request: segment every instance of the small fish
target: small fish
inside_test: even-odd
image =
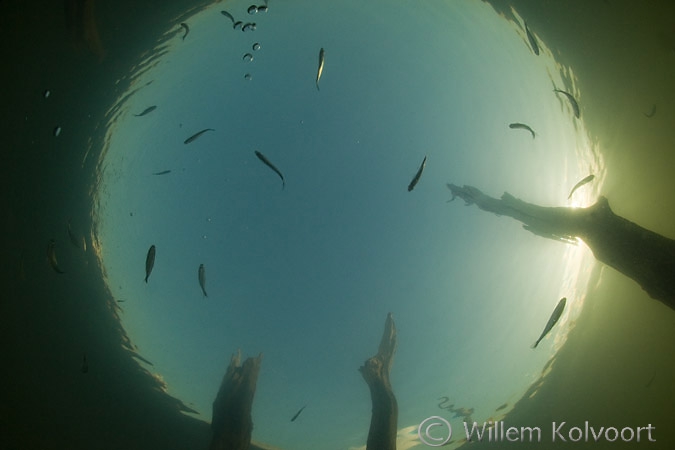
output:
[[[266,13],[268,10],[268,6],[258,6],[257,11],[259,12]]]
[[[77,248],[81,248],[81,243],[80,241],[75,234],[72,229],[70,221],[68,221],[67,224],[67,230],[71,244]]]
[[[48,245],[47,253],[47,257],[50,264],[54,271],[60,274],[66,273],[62,270],[61,270],[58,264],[55,253],[55,242],[52,238]]]
[[[576,100],[572,95],[565,91],[557,89],[554,89],[554,92],[556,92],[564,94],[568,99],[573,109],[576,118],[580,118],[580,111],[579,106]]]
[[[255,152],[254,150],[255,155],[266,165],[269,167],[278,174],[282,181],[282,189],[286,188],[285,187],[285,181],[283,175],[263,154],[256,150]]]
[[[243,23],[242,21],[236,21],[233,25],[233,29],[237,30],[238,29],[242,27]]]
[[[426,164],[427,157],[426,154],[418,170],[408,187],[408,192],[412,191],[418,182],[421,176]]]
[[[56,137],[58,137],[60,135],[61,131],[62,130],[60,126],[56,126],[53,131],[53,135]]]
[[[651,113],[643,113],[646,117],[651,118],[655,115],[656,111],[656,104],[654,104],[650,112]]]
[[[151,112],[153,111],[158,107],[155,105],[148,107],[143,111],[139,114],[135,114],[136,117],[140,117],[150,113]]]
[[[204,295],[204,297],[208,297],[205,287],[206,280],[205,279],[205,271],[204,264],[200,264],[198,271],[198,277],[199,283]]]
[[[592,174],[584,178],[575,185],[572,189],[568,197],[568,201],[569,200],[575,191],[582,186],[592,181],[592,180],[596,177]]]
[[[155,245],[151,245],[148,251],[146,258],[146,273],[145,282],[147,283],[149,277],[153,269],[155,260],[156,250]]]
[[[81,368],[81,372],[84,374],[86,374],[88,372],[89,368],[87,360],[86,354],[83,354],[83,360]]]
[[[519,123],[512,123],[508,126],[512,129],[523,129],[529,131],[532,135],[533,140],[535,137],[535,133],[533,129],[529,126],[525,124]]]
[[[229,12],[223,10],[219,12],[223,15],[231,20],[233,24],[235,23],[235,19],[234,18]]]
[[[256,23],[247,23],[242,26],[242,31],[244,32],[251,31],[255,31],[257,26]]]
[[[184,144],[188,144],[194,141],[202,135],[208,131],[216,131],[213,129],[208,128],[200,131],[191,136],[184,141]]]
[[[536,40],[534,36],[530,31],[528,27],[526,21],[525,24],[525,28],[527,36],[528,39],[533,51],[535,55],[539,55],[540,51]]]
[[[153,175],[162,175],[166,174],[171,173],[171,170],[164,170],[164,171],[153,173]]]
[[[321,77],[324,65],[325,53],[324,49],[322,48],[321,47],[319,54],[319,60],[317,73],[316,80],[316,84],[317,90],[320,90],[319,85],[319,81]]]
[[[291,422],[294,422],[305,408],[306,408],[306,405],[305,405],[291,418]]]
[[[50,95],[51,94],[50,90],[45,90],[43,94],[43,95],[46,100]]]
[[[563,297],[559,302],[554,310],[545,327],[542,333],[535,343],[533,344],[532,348],[536,348],[539,343],[550,331],[557,322],[561,316],[565,307],[566,303],[566,297]]]
[[[185,33],[182,38],[182,40],[185,40],[190,31],[189,27],[186,23],[182,23],[179,25],[185,29]]]
[[[247,10],[248,14],[253,15],[251,14],[256,14],[258,11],[258,7],[255,5],[250,5]]]

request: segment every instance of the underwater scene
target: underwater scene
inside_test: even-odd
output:
[[[4,358],[1,449],[401,450],[440,447],[447,449],[669,449],[675,447],[675,94],[675,4],[669,1],[585,0],[315,0],[205,1],[5,0],[0,3],[3,56],[3,252],[2,341]]]

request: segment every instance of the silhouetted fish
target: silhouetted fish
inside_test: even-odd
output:
[[[258,11],[258,7],[255,5],[250,5],[247,10],[248,14],[256,14]]]
[[[559,302],[554,310],[545,327],[542,333],[535,343],[533,344],[532,348],[536,348],[539,343],[550,331],[557,322],[561,316],[566,304],[566,297],[563,297]]]
[[[291,418],[291,422],[295,421],[303,410],[306,408],[306,405],[305,405]]]
[[[319,85],[319,81],[321,77],[324,65],[325,56],[325,52],[323,48],[321,48],[319,54],[318,71],[317,69],[316,84],[317,90],[320,90]]]
[[[205,277],[205,269],[203,264],[200,264],[198,271],[198,278],[200,286],[203,292],[204,297],[207,297],[207,293],[205,289],[205,282],[206,284]]]
[[[221,10],[221,14],[227,17],[231,20],[234,25],[235,21],[235,20],[233,16],[228,12],[223,10],[222,12]]]
[[[656,111],[656,104],[654,104],[650,112],[651,113],[643,113],[646,117],[651,118],[655,115]]]
[[[184,144],[188,144],[194,141],[202,135],[208,131],[216,131],[213,129],[208,128],[200,131],[191,136],[184,141]]]
[[[58,137],[60,135],[61,131],[62,130],[60,126],[56,126],[53,131],[53,135],[56,137]]]
[[[533,140],[535,137],[535,133],[533,129],[529,126],[525,124],[519,123],[512,123],[508,126],[512,129],[523,129],[529,131],[532,135]]]
[[[242,21],[236,21],[233,25],[233,27],[236,31],[237,29],[242,27],[243,23]]]
[[[86,374],[88,372],[89,368],[87,360],[86,354],[83,354],[83,359],[81,368],[81,372],[84,374]]]
[[[278,174],[282,181],[282,189],[286,188],[285,187],[285,181],[283,175],[263,154],[256,150],[255,152],[254,150],[255,155],[265,164]]]
[[[50,264],[54,271],[60,274],[66,273],[62,270],[61,270],[58,264],[55,253],[55,242],[52,238],[48,245],[47,254],[47,258]]]
[[[171,170],[165,170],[160,172],[154,173],[152,174],[154,175],[162,175],[167,174],[171,172]]]
[[[408,187],[408,192],[412,191],[418,182],[421,176],[426,164],[427,156],[425,156],[416,174],[410,183]]]
[[[154,106],[147,107],[144,111],[139,114],[136,114],[134,115],[138,117],[143,116],[155,110],[157,107],[156,105],[152,105]]]
[[[556,92],[564,94],[568,99],[573,109],[575,115],[578,119],[580,116],[580,111],[579,106],[576,100],[572,95],[565,91],[557,89],[554,89],[554,92]]]
[[[185,40],[190,31],[189,27],[186,23],[182,23],[179,25],[185,29],[185,33],[182,38],[182,40]]]
[[[153,269],[154,265],[155,258],[156,252],[155,245],[151,245],[148,251],[146,258],[146,273],[145,282],[147,283],[149,277]]]
[[[586,177],[577,183],[572,189],[568,197],[568,201],[569,200],[575,191],[580,187],[588,183],[593,180],[595,176],[592,174]]]
[[[530,31],[528,27],[526,21],[525,24],[525,28],[527,36],[528,39],[533,51],[535,55],[539,55],[539,48],[536,40],[534,36]]]

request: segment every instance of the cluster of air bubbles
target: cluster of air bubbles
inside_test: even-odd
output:
[[[247,10],[248,14],[252,15],[258,13],[258,12],[265,13],[267,12],[268,8],[267,6],[263,5],[262,6],[250,5]]]
[[[220,12],[232,22],[234,30],[240,30],[243,32],[252,32],[256,30],[257,26],[255,22],[246,22],[236,20],[232,14],[224,10]],[[266,13],[269,8],[265,5],[258,6],[256,5],[250,5],[247,9],[247,14],[252,15],[259,13]],[[242,55],[242,60],[245,62],[252,62],[254,58],[252,53],[247,52]],[[254,42],[251,47],[254,52],[261,49],[260,43]],[[249,72],[244,75],[244,80],[251,80],[252,76]]]

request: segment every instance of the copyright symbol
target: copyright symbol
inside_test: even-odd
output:
[[[437,416],[432,416],[421,422],[418,428],[418,435],[421,441],[428,446],[437,447],[444,445],[452,438],[452,428],[449,422],[441,417]],[[430,429],[441,426],[441,437],[433,437]],[[442,437],[446,435],[447,433],[447,437]]]

